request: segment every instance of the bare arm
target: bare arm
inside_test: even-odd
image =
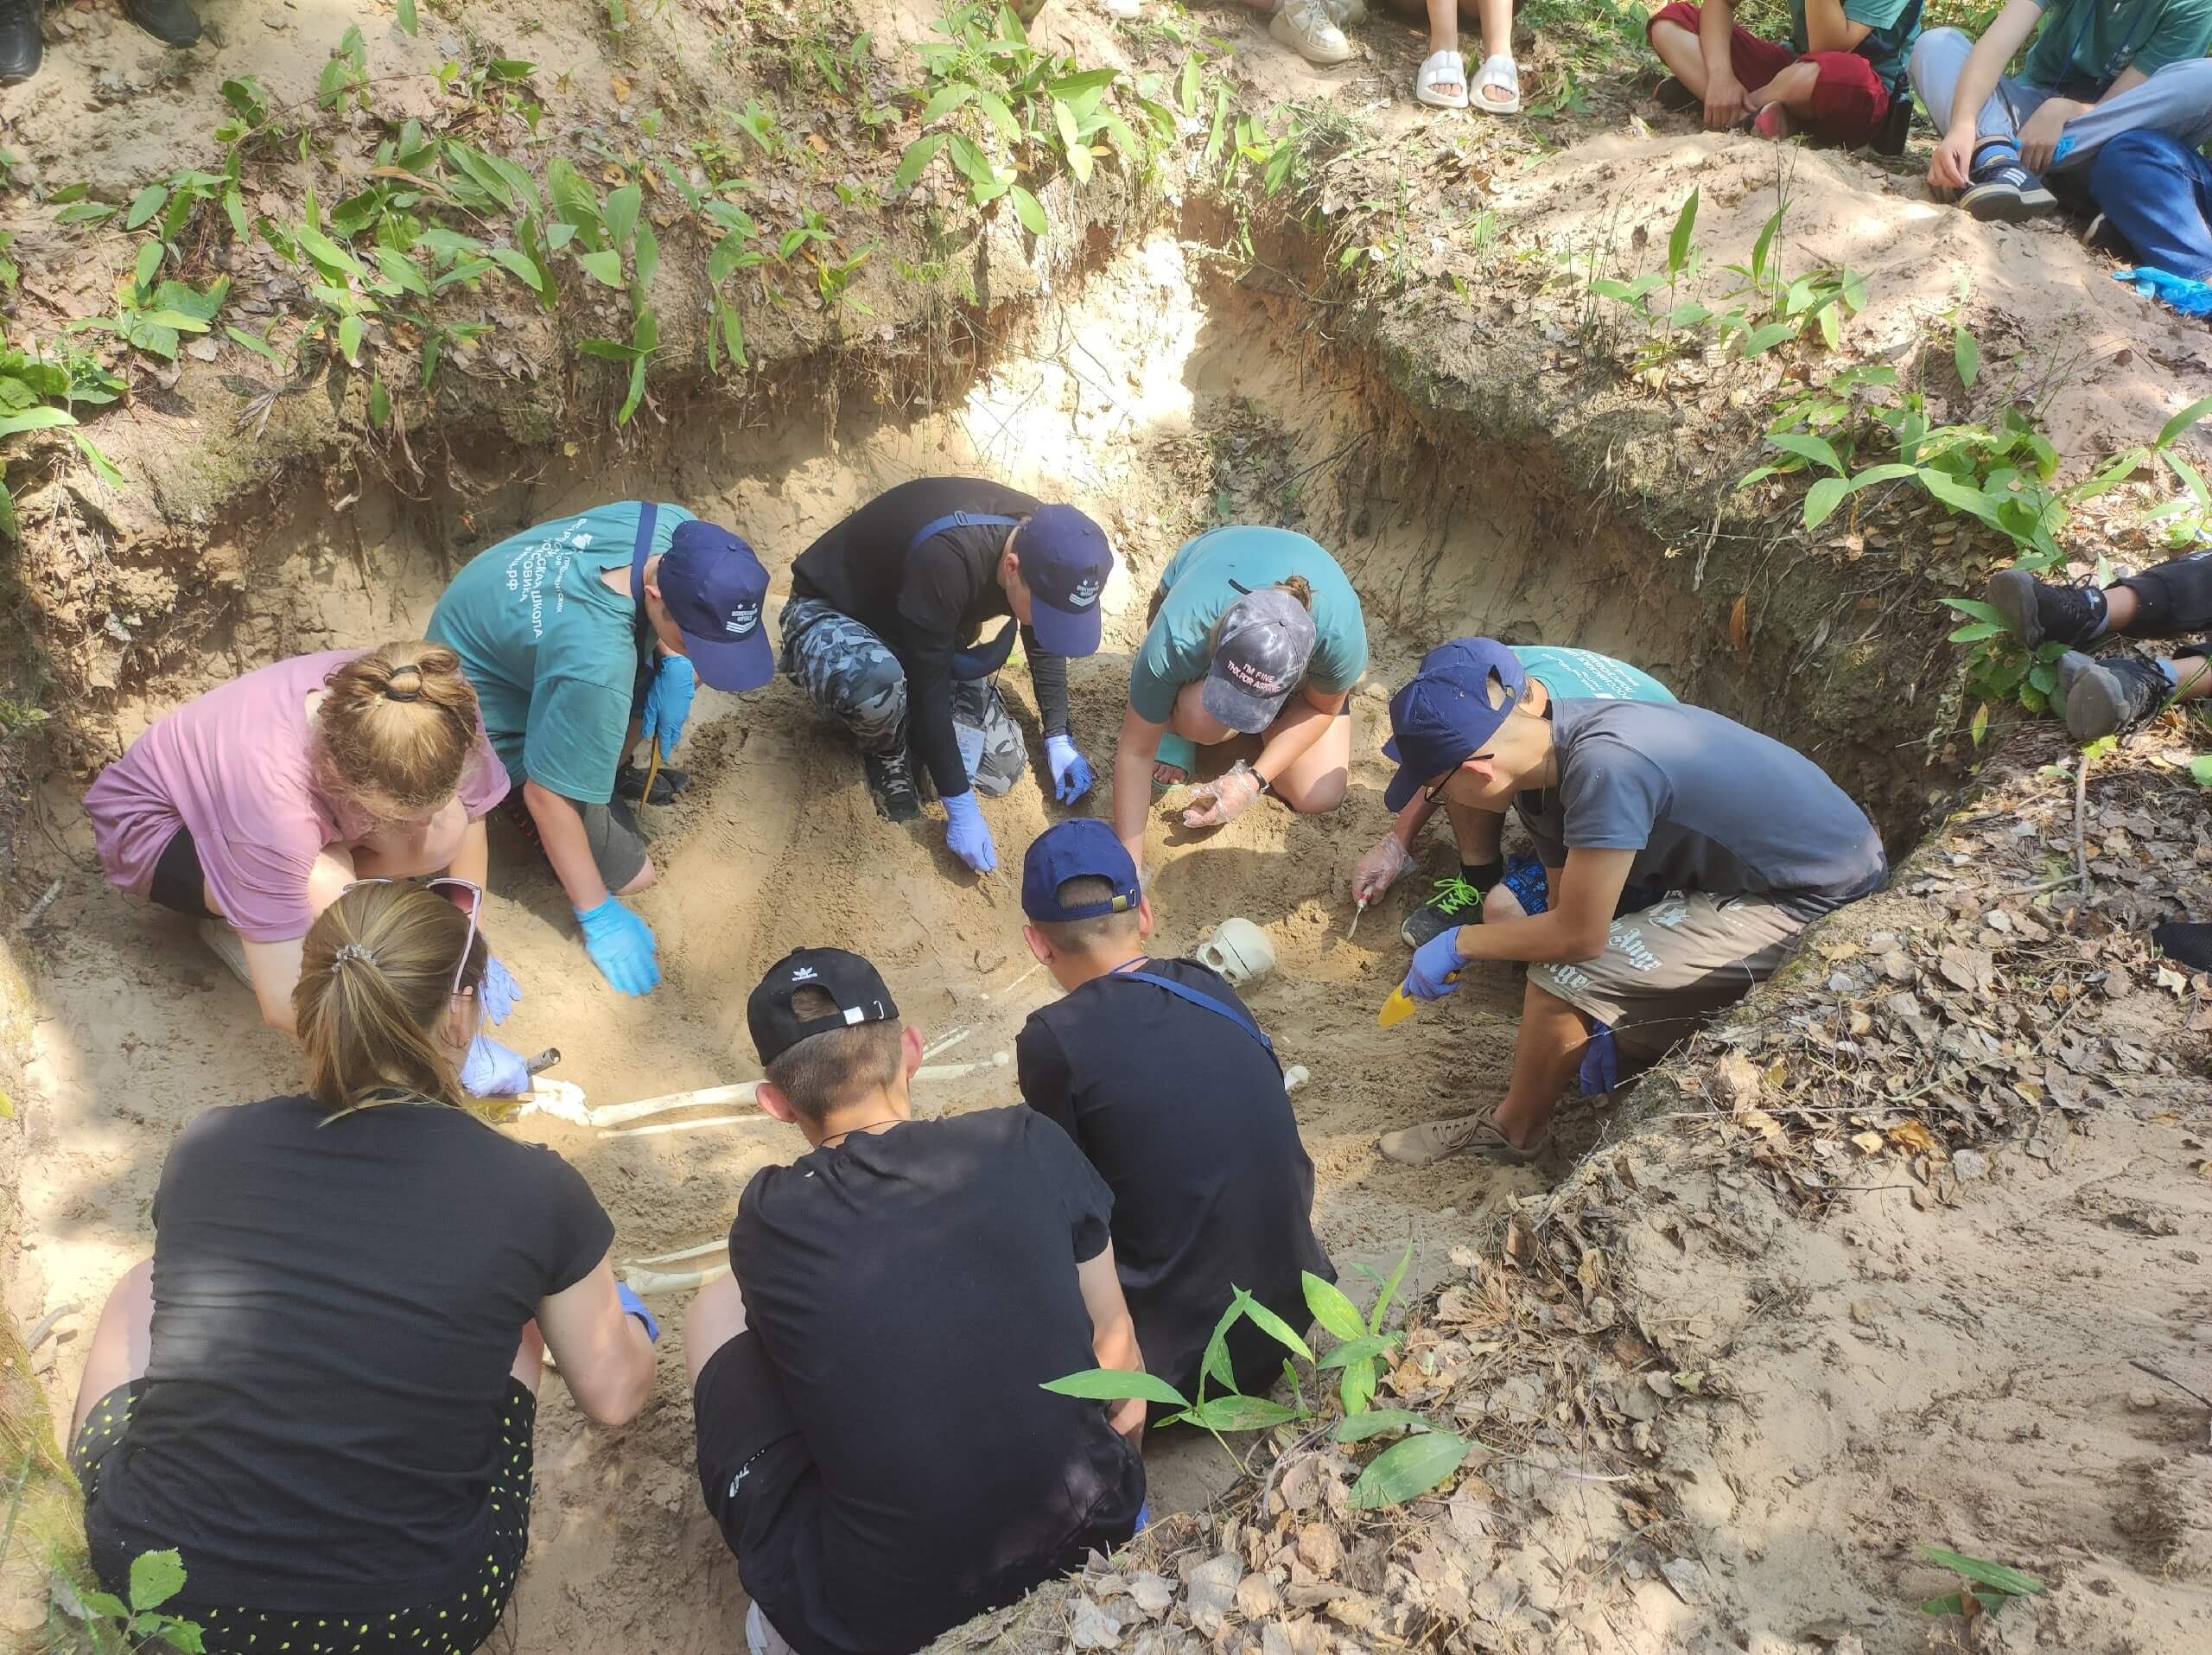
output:
[[[616,1295],[610,1254],[582,1280],[540,1302],[537,1322],[572,1395],[585,1416],[603,1425],[620,1425],[634,1416],[646,1400],[653,1376],[653,1347],[642,1325],[623,1310]]]
[[[1930,181],[1942,188],[1964,188],[1967,184],[1980,109],[1996,88],[2005,67],[2036,28],[2044,13],[2037,0],[2007,0],[2006,5],[1976,42],[1953,91],[1951,122],[1932,156],[1929,175]]]
[[[598,872],[579,810],[572,801],[531,781],[524,781],[524,800],[537,826],[546,856],[574,909],[586,913],[604,902],[609,894]]]
[[[1152,771],[1160,738],[1168,726],[1149,722],[1132,706],[1127,708],[1117,745],[1112,782],[1112,821],[1115,832],[1140,870],[1143,865],[1143,844],[1146,818],[1150,806]]]
[[[1808,52],[1847,53],[1855,51],[1872,31],[1871,25],[1849,20],[1844,13],[1844,0],[1805,0]]]
[[[1270,786],[1317,742],[1349,698],[1346,693],[1326,694],[1308,687],[1300,690],[1275,722],[1253,767]]]
[[[1098,1367],[1141,1372],[1146,1370],[1116,1270],[1110,1242],[1096,1257],[1077,1265],[1078,1283],[1093,1328],[1094,1356]],[[1134,1439],[1141,1435],[1147,1412],[1143,1400],[1131,1397],[1114,1405],[1108,1416],[1117,1430]]]
[[[453,875],[467,881],[481,888],[486,884],[488,878],[488,834],[484,819],[479,818],[470,822],[464,831],[460,845],[450,861],[449,871]]]
[[[1699,33],[1700,54],[1708,73],[1704,117],[1707,128],[1718,130],[1733,124],[1746,111],[1745,90],[1735,75],[1732,62],[1732,34],[1735,20],[1732,6],[1725,0],[1710,0],[1700,8]]]
[[[1605,949],[1614,913],[1634,862],[1635,851],[1569,850],[1562,876],[1550,882],[1554,902],[1543,914],[1461,926],[1457,935],[1456,947],[1462,958],[1574,964],[1597,958]]]

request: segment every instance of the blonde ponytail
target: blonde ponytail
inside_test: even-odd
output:
[[[292,996],[296,1027],[307,1059],[309,1092],[329,1115],[375,1101],[373,1093],[393,1092],[429,1102],[466,1106],[454,1052],[442,1035],[461,949],[470,950],[460,973],[460,987],[474,993],[485,972],[486,946],[480,932],[470,941],[467,917],[432,888],[386,881],[348,889],[318,918],[302,944],[302,971]]]

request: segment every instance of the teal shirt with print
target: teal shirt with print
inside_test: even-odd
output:
[[[1309,582],[1317,636],[1315,651],[1301,684],[1325,694],[1347,694],[1366,670],[1368,652],[1361,602],[1338,564],[1315,540],[1294,532],[1263,526],[1231,525],[1208,532],[1186,543],[1166,563],[1157,583],[1161,602],[1131,666],[1128,703],[1145,721],[1160,725],[1169,721],[1180,687],[1204,677],[1211,663],[1212,627],[1237,597],[1299,575]]]
[[[479,700],[486,734],[517,789],[527,780],[576,804],[602,804],[611,799],[627,735],[638,672],[649,643],[633,598],[605,584],[604,573],[632,564],[642,506],[639,501],[613,502],[534,526],[492,546],[463,566],[435,607],[426,635],[455,650]],[[678,506],[658,506],[649,556],[665,553],[676,527],[693,516]]]
[[[1656,703],[1673,703],[1677,699],[1669,689],[1641,669],[1595,652],[1576,648],[1539,646],[1511,646],[1525,672],[1543,684],[1553,701],[1569,699],[1623,700]]]
[[[2033,86],[2052,89],[2090,85],[2101,92],[2131,67],[2148,75],[2173,64],[2202,57],[2212,46],[2212,0],[2057,0],[2044,7],[2037,35],[2024,62],[2022,79]]]
[[[1869,26],[1870,33],[1857,49],[1857,54],[1868,59],[1884,84],[1893,88],[1904,85],[1910,54],[1922,30],[1918,0],[1845,0],[1843,10],[1846,22]],[[1801,56],[1810,48],[1805,0],[1790,0],[1790,45]]]

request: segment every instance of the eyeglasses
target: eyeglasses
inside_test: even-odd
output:
[[[478,931],[483,889],[474,882],[450,875],[439,875],[420,882],[423,888],[440,892],[468,916],[468,933],[457,960],[449,992],[452,998],[463,996],[462,980]],[[389,883],[413,884],[416,882],[382,877],[353,880],[341,888],[340,897],[354,889]]]

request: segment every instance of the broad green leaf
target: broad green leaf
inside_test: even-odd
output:
[[[1042,1388],[1060,1395],[1090,1400],[1117,1400],[1137,1398],[1180,1408],[1188,1406],[1188,1400],[1164,1380],[1148,1372],[1112,1369],[1093,1369],[1078,1372],[1043,1384]]]
[[[1314,1361],[1313,1353],[1305,1340],[1279,1315],[1241,1288],[1236,1291],[1246,1316],[1255,1325],[1303,1360],[1311,1363]]]
[[[0,481],[0,534],[10,539],[20,539],[20,527],[16,516],[13,494],[3,481]],[[11,1101],[9,1110],[9,1118],[13,1118],[13,1106]]]
[[[734,307],[721,303],[718,307],[725,343],[734,366],[741,369],[747,366],[741,315]]]
[[[2001,623],[2002,616],[1994,607],[1982,601],[1946,596],[1938,600],[1944,605],[1974,620]]]
[[[547,187],[556,216],[566,223],[589,229],[595,235],[600,233],[601,220],[599,199],[594,189],[567,159],[556,156],[547,163]]]
[[[321,231],[302,223],[295,228],[294,236],[298,247],[334,279],[349,276],[357,279],[367,280],[367,271],[353,255]]]
[[[373,252],[379,269],[389,283],[403,290],[427,297],[430,292],[429,282],[421,267],[412,258],[380,245]]]
[[[1855,474],[1850,480],[1850,492],[1854,493],[1869,487],[1914,475],[1916,468],[1910,464],[1892,461],[1878,465]]]
[[[0,436],[41,430],[74,425],[76,418],[66,410],[48,404],[41,404],[25,410],[19,413],[0,416]]]
[[[2082,502],[2106,493],[2126,481],[2150,459],[2152,450],[2144,446],[2136,446],[2116,454],[2106,465],[2065,492],[2063,497],[2069,505]]]
[[[69,434],[102,481],[112,487],[119,489],[126,486],[124,474],[80,430],[73,429]]]
[[[1218,161],[1222,154],[1227,135],[1230,98],[1227,85],[1217,86],[1215,104],[1207,143],[1203,157],[1204,163],[1210,168]]]
[[[369,399],[368,412],[372,427],[381,430],[389,423],[391,417],[391,402],[388,391],[380,377],[372,383]]]
[[[225,331],[233,341],[263,357],[281,369],[290,366],[283,356],[270,344],[265,337],[257,335],[234,326],[226,325]]]
[[[488,72],[493,79],[511,83],[528,79],[535,73],[537,65],[531,60],[493,59],[488,66]]]
[[[647,354],[640,351],[633,359],[626,398],[618,411],[617,426],[626,426],[642,400],[645,386]]]
[[[912,188],[929,163],[944,146],[950,135],[945,132],[936,132],[925,135],[908,146],[891,183],[891,193],[897,194]]]
[[[1307,1308],[1319,1325],[1339,1340],[1355,1340],[1365,1336],[1368,1330],[1354,1303],[1336,1286],[1309,1271],[1301,1273],[1301,1283]]]
[[[604,222],[609,240],[617,249],[627,248],[637,224],[642,201],[641,190],[634,182],[615,188],[605,200]]]
[[[119,1599],[106,1592],[91,1592],[79,1594],[79,1601],[84,1608],[92,1614],[111,1619],[123,1619],[130,1614],[129,1607]]]
[[[226,188],[222,198],[222,207],[232,229],[234,239],[242,244],[250,239],[251,226],[245,213],[241,191],[234,182]]]
[[[1083,71],[1048,81],[1045,89],[1055,99],[1074,103],[1102,92],[1119,78],[1120,71],[1109,67]]]
[[[144,290],[157,272],[164,256],[164,250],[158,241],[149,241],[140,248],[134,264],[134,283],[138,289]]]
[[[1986,1585],[2008,1595],[2035,1595],[2048,1590],[2046,1583],[2036,1576],[2017,1569],[1935,1546],[1923,1544],[1918,1549],[1927,1560],[1952,1570],[1980,1585]]]
[[[1339,1385],[1340,1401],[1347,1417],[1365,1411],[1370,1406],[1377,1389],[1377,1375],[1376,1365],[1371,1359],[1351,1363],[1343,1370]]]
[[[1803,506],[1803,525],[1808,530],[1817,527],[1831,515],[1850,492],[1851,483],[1841,476],[1817,478],[1808,490]]]
[[[1187,1408],[1173,1418],[1215,1431],[1241,1431],[1262,1429],[1306,1416],[1299,1410],[1265,1398],[1232,1395],[1211,1399]]]
[[[340,353],[350,366],[358,367],[359,350],[363,342],[365,328],[363,319],[358,315],[348,315],[340,319],[336,340]]]
[[[1963,625],[1948,635],[1948,640],[1956,643],[1973,643],[2004,633],[2007,629],[1999,622],[1976,621]]]
[[[1765,222],[1753,246],[1750,271],[1755,283],[1766,280],[1768,262],[1773,241],[1783,220],[1785,209],[1778,208]]]
[[[1916,474],[1929,493],[1952,509],[1967,512],[1994,528],[2003,528],[1996,515],[1995,504],[1979,488],[1961,481],[1939,468],[1924,466],[1916,468]]]
[[[1200,60],[1195,52],[1185,57],[1179,79],[1178,99],[1181,111],[1187,117],[1195,117],[1198,109],[1201,88],[1200,81],[1201,69]]]
[[[1018,144],[1021,137],[1021,129],[1006,102],[995,92],[981,86],[976,88],[976,100],[1007,144]]]
[[[221,95],[235,113],[250,126],[258,126],[266,120],[268,113],[265,93],[254,76],[249,75],[224,80],[219,88]]]
[[[1315,1365],[1317,1370],[1326,1370],[1345,1366],[1353,1362],[1374,1358],[1400,1343],[1401,1334],[1394,1334],[1365,1335],[1338,1345],[1324,1354]]]
[[[1678,328],[1700,325],[1712,319],[1713,313],[1703,304],[1692,301],[1677,305],[1668,315],[1669,326]]]
[[[976,187],[990,187],[999,182],[996,169],[980,147],[964,136],[957,133],[950,135],[947,151],[956,168]]]
[[[1740,348],[1741,358],[1745,360],[1752,359],[1795,335],[1797,331],[1797,324],[1791,322],[1770,323],[1751,330],[1744,335]]]
[[[976,88],[969,82],[953,82],[939,88],[925,105],[918,117],[919,124],[927,125],[963,106],[975,96]]]
[[[2212,413],[2212,395],[2193,403],[2178,412],[2162,427],[2155,445],[2160,450],[2168,448],[2187,430]]]
[[[1972,744],[1978,748],[1986,738],[1990,720],[1991,704],[1986,700],[1980,703],[1970,722],[1969,733]]]
[[[756,264],[761,261],[758,254],[748,256],[747,236],[734,231],[725,236],[716,245],[709,258],[708,274],[710,283],[718,287],[738,269],[751,264]]]
[[[1786,432],[1769,436],[1768,441],[1771,446],[1816,462],[1839,476],[1844,473],[1845,468],[1834,448],[1824,439],[1806,433]]]
[[[1377,1298],[1370,1314],[1368,1329],[1370,1333],[1379,1333],[1388,1313],[1409,1266],[1413,1248],[1409,1241],[1390,1276],[1382,1284]]]
[[[125,230],[137,230],[149,221],[162,207],[167,201],[169,192],[167,186],[156,183],[145,186],[136,194],[127,210]]]
[[[2212,755],[2197,755],[2189,761],[2189,771],[2193,781],[2201,787],[2212,787]]]
[[[417,35],[418,20],[415,0],[397,0],[397,21],[400,27],[409,36]]]
[[[1439,1431],[1410,1436],[1385,1449],[1362,1471],[1351,1493],[1351,1503],[1355,1509],[1373,1510],[1403,1503],[1438,1487],[1460,1467],[1471,1450],[1471,1444],[1455,1433]]]
[[[2057,690],[2057,671],[2055,665],[2044,662],[2037,662],[2031,666],[2028,674],[2028,682],[2031,687],[2048,697]]]
[[[1203,1376],[1212,1378],[1224,1391],[1236,1391],[1236,1380],[1226,1347],[1227,1334],[1235,1323],[1243,1317],[1245,1307],[1243,1302],[1233,1300],[1217,1321],[1203,1353],[1201,1367]]]
[[[611,248],[588,252],[580,251],[575,254],[576,260],[595,279],[609,288],[620,288],[622,284],[621,262],[620,254]]]
[[[659,260],[659,249],[657,237],[649,221],[641,219],[637,226],[632,245],[633,283],[636,292],[641,295],[649,291]]]
[[[1670,275],[1678,277],[1686,268],[1692,244],[1692,237],[1700,204],[1700,190],[1694,187],[1680,212],[1669,239],[1667,267]]]
[[[1954,354],[1955,366],[1962,385],[1970,391],[1977,380],[1980,362],[1980,352],[1977,341],[1961,326],[1955,326],[1954,339]]]
[[[132,1561],[129,1572],[130,1604],[135,1613],[155,1609],[172,1598],[184,1587],[186,1575],[179,1551],[172,1550],[143,1553]]]
[[[1041,205],[1029,190],[1020,185],[1011,186],[1009,193],[1017,217],[1027,229],[1033,235],[1044,235],[1048,228],[1048,220]]]
[[[577,347],[581,353],[626,365],[632,361],[637,353],[633,347],[626,341],[597,338],[581,341]]]
[[[1370,1409],[1366,1411],[1348,1416],[1340,1422],[1334,1434],[1336,1441],[1342,1443],[1354,1442],[1395,1429],[1427,1431],[1431,1429],[1427,1421],[1419,1414],[1403,1409]]]
[[[111,204],[91,201],[83,201],[66,207],[56,216],[56,223],[64,225],[101,221],[111,216],[119,209]]]

